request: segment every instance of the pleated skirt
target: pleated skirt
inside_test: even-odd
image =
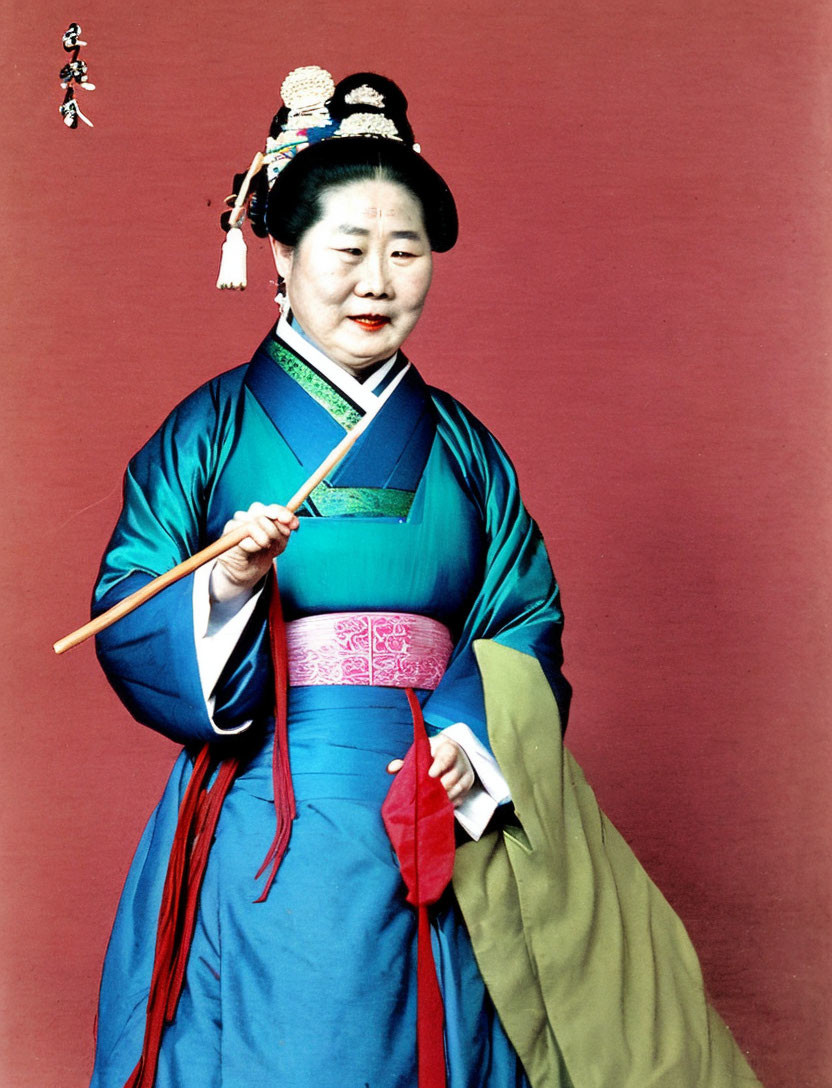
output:
[[[399,689],[334,686],[291,688],[289,704],[290,757],[298,811],[286,855],[266,902],[255,903],[263,884],[254,878],[274,835],[270,736],[266,734],[225,800],[202,887],[198,920],[177,1015],[163,1036],[156,1086],[163,1088],[416,1088],[416,915],[409,903],[379,811],[391,781],[385,765],[408,750],[414,731],[405,693]],[[128,875],[110,941],[102,979],[95,1066],[90,1088],[122,1088],[141,1052],[159,905],[179,805],[192,765],[183,752],[147,826]],[[450,889],[433,911],[433,946],[446,1013],[445,1042],[448,1088],[529,1088],[523,1069],[500,1024],[479,973],[459,910]]]

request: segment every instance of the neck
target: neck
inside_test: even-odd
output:
[[[288,320],[289,325],[299,337],[309,345],[347,373],[361,383],[365,381],[389,360],[385,359],[373,363],[365,367],[356,368],[332,359],[321,348],[306,332],[300,324],[294,314],[290,310]]]
[[[368,410],[374,405],[377,395],[376,390],[383,386],[389,374],[404,361],[398,351],[391,358],[364,371],[359,376],[329,358],[305,333],[300,325],[292,322],[285,316],[281,316],[275,331],[278,337],[284,341],[292,351],[325,377],[355,402]]]

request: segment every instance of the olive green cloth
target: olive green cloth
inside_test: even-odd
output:
[[[557,706],[538,660],[492,641],[480,640],[474,647],[484,686],[490,743],[511,790],[519,826],[504,827],[458,848],[453,883],[481,970],[506,1031],[520,1055],[534,1088],[761,1088],[722,1020],[707,1002],[697,956],[681,922],[614,827],[604,816],[576,761],[562,745]]]

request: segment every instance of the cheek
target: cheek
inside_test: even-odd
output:
[[[339,285],[343,278],[344,268],[340,266],[333,256],[316,252],[305,252],[295,259],[291,272],[289,282],[294,284],[296,291],[301,290],[306,297],[311,299],[317,296],[324,302],[338,293]]]
[[[350,295],[352,289],[353,281],[348,269],[328,266],[321,269],[315,283],[315,292],[322,305],[334,306],[342,303],[344,299]]]
[[[431,278],[430,269],[427,272],[410,278],[403,289],[402,296],[408,308],[418,314],[423,306],[429,289]]]
[[[341,304],[344,298],[350,292],[345,288],[342,277],[338,273],[331,270],[326,270],[321,272],[314,278],[306,278],[300,283],[290,284],[290,292],[294,285],[296,297],[300,293],[305,306],[315,310],[319,318]]]

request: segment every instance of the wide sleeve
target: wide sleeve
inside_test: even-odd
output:
[[[209,715],[200,678],[195,641],[192,575],[175,583],[100,634],[95,641],[98,658],[112,686],[134,718],[181,743],[216,741],[268,710],[266,695],[270,689],[265,617],[266,601],[259,601],[216,685],[213,718]],[[103,558],[93,598],[93,616],[100,613],[206,545],[205,530],[207,506],[216,471],[233,436],[233,402],[221,396],[216,383],[209,383],[179,405],[129,464],[124,479],[122,511]]]
[[[488,430],[451,398],[437,393],[438,437],[445,442],[462,475],[465,488],[478,505],[483,524],[486,547],[481,586],[468,611],[446,673],[423,707],[426,722],[439,729],[458,721],[466,722],[483,744],[489,747],[482,684],[473,649],[476,639],[489,638],[538,659],[558,704],[565,726],[572,689],[561,672],[563,658],[561,644],[563,621],[559,590],[540,531],[524,507],[513,466],[501,446]]]

